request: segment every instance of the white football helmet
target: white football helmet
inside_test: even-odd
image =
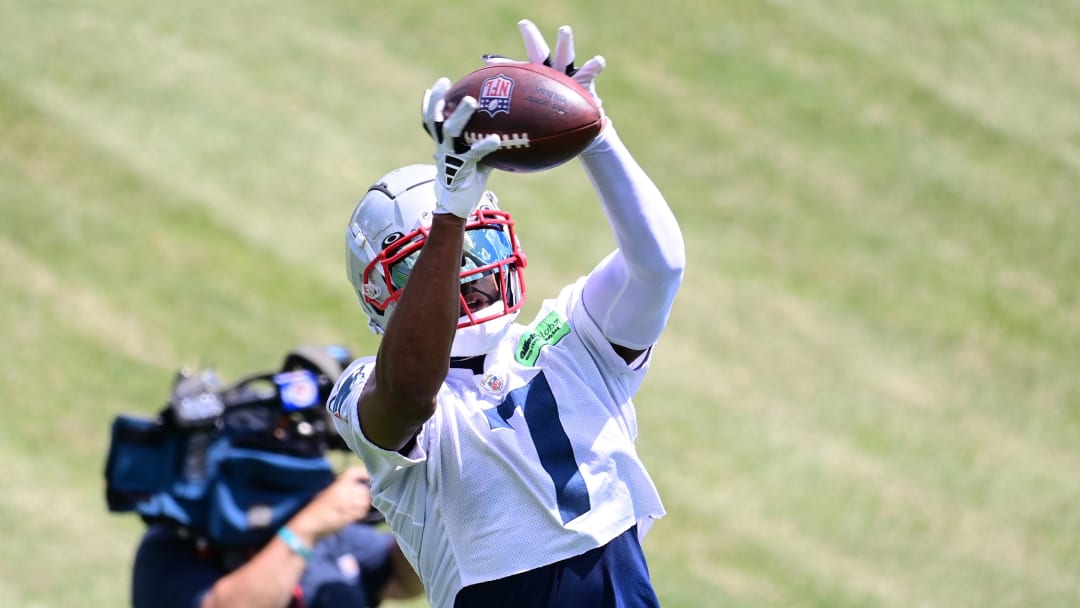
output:
[[[380,178],[357,204],[346,232],[348,276],[373,331],[378,334],[383,333],[427,237],[436,203],[434,185],[436,166],[417,164],[398,168]],[[527,262],[515,234],[513,221],[508,213],[498,209],[496,196],[487,190],[467,220],[460,280],[463,285],[484,276],[495,274],[501,298],[481,309],[470,312],[463,296],[461,302],[466,314],[460,318],[451,352],[451,356],[473,356],[483,354],[495,348],[518,314],[526,296],[523,272]]]

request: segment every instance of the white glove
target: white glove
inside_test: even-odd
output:
[[[435,184],[437,203],[434,213],[449,213],[466,219],[483,196],[492,167],[480,164],[482,158],[500,148],[499,135],[491,134],[467,147],[455,148],[455,138],[459,137],[477,107],[476,99],[465,95],[448,118],[444,118],[445,96],[451,86],[449,78],[440,78],[425,92],[422,104],[422,115],[425,128],[436,144],[434,158],[437,169]]]
[[[582,67],[578,68],[574,66],[575,52],[572,28],[567,25],[561,26],[558,30],[554,56],[551,55],[550,49],[536,25],[528,19],[522,19],[518,24],[525,45],[528,61],[516,61],[503,56],[490,54],[482,56],[487,66],[503,63],[531,63],[542,64],[563,71],[591,93],[598,106],[602,107],[602,102],[596,92],[595,79],[606,66],[605,57],[597,55],[587,61]]]

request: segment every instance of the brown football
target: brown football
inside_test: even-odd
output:
[[[490,134],[497,134],[501,140],[500,149],[485,157],[482,162],[500,170],[515,172],[535,172],[553,168],[577,156],[601,131],[603,119],[602,114],[592,95],[570,77],[557,70],[538,64],[525,63],[513,64],[508,63],[483,67],[467,74],[452,85],[445,98],[445,116],[449,115],[464,96],[469,95],[477,100],[477,109],[467,124],[458,144],[468,145]]]

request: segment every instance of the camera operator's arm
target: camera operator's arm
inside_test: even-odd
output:
[[[238,569],[218,580],[203,599],[200,608],[225,608],[239,606],[254,608],[283,608],[288,605],[307,565],[307,559],[290,547],[281,536],[276,536],[260,552]],[[363,518],[370,511],[371,501],[367,472],[361,467],[354,467],[343,472],[336,481],[321,492],[302,510],[290,520],[285,527],[309,551],[320,540]]]

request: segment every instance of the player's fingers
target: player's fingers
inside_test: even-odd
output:
[[[490,134],[485,137],[474,142],[471,146],[467,156],[471,159],[479,160],[499,149],[501,140],[497,134]]]
[[[437,139],[432,116],[428,109],[431,107],[431,97],[432,93],[431,89],[427,89],[424,94],[421,107],[422,125],[426,132],[433,138]]]
[[[573,72],[573,65],[575,57],[575,52],[572,28],[566,24],[558,28],[557,39],[554,54],[552,60],[553,67],[569,74]]]
[[[443,77],[437,80],[425,93],[422,104],[425,118],[435,118],[434,111],[438,101],[442,100],[450,87],[450,79]]]
[[[573,78],[579,82],[589,82],[595,79],[598,74],[606,67],[606,61],[604,57],[599,55],[590,59],[575,72]]]
[[[425,125],[432,125],[428,127],[429,131],[433,126],[435,122],[442,120],[441,116],[444,98],[451,85],[449,78],[444,77],[438,79],[431,88],[426,90],[422,102],[422,112]]]
[[[457,105],[452,114],[446,118],[443,130],[444,135],[450,137],[458,137],[461,133],[477,107],[477,100],[471,96],[465,96]]]
[[[544,63],[549,60],[550,53],[550,49],[536,25],[528,19],[522,19],[518,24],[526,49],[527,54],[530,62],[535,63]]]

